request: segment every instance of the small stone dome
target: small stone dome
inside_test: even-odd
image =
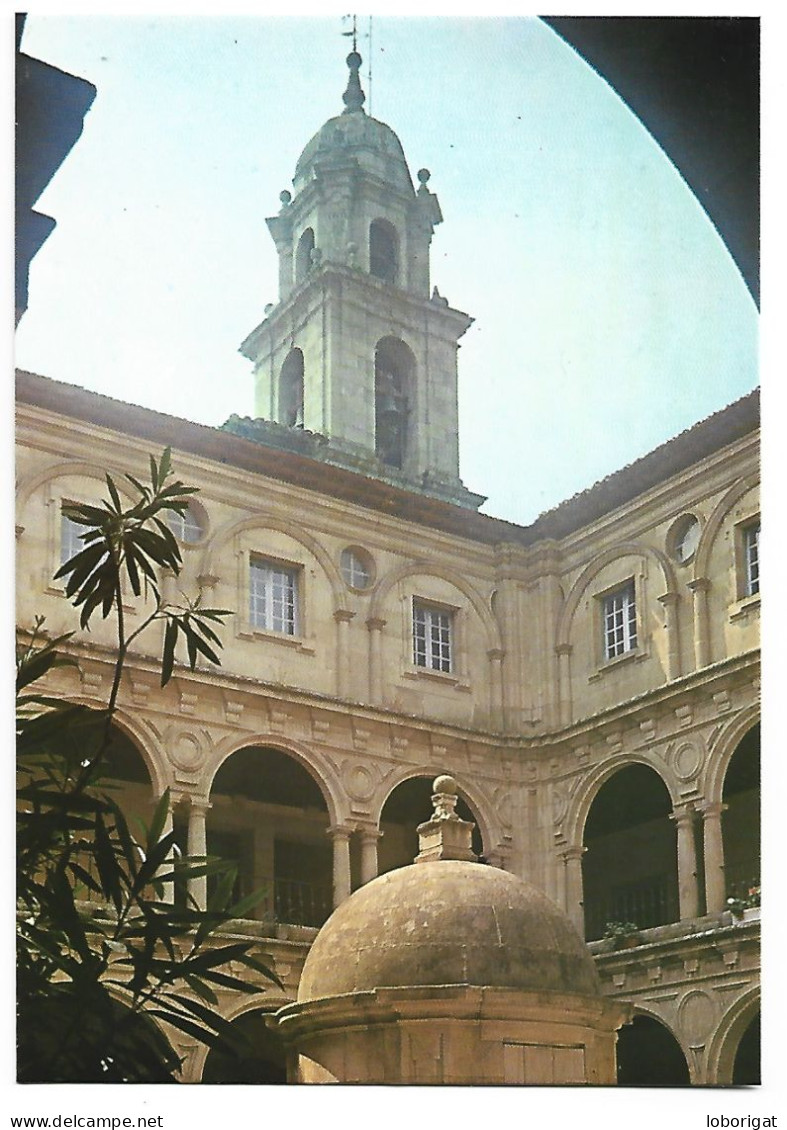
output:
[[[566,915],[534,886],[498,868],[453,858],[413,864],[375,878],[340,905],[322,928],[306,959],[297,996],[301,1002],[388,987],[466,985],[599,996],[600,988],[592,956]]]
[[[351,113],[343,113],[328,120],[307,144],[297,162],[294,179],[296,193],[310,180],[316,164],[342,163],[347,160],[354,160],[361,168],[385,181],[390,185],[412,193],[413,186],[401,142],[390,127],[359,110]]]

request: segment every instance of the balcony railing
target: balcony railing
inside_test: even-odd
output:
[[[331,885],[298,880],[274,877],[271,882],[273,893],[273,911],[276,921],[293,925],[321,927],[333,910],[333,894]]]
[[[610,888],[599,900],[588,900],[585,909],[586,937],[590,940],[601,938],[608,922],[634,922],[641,930],[675,921],[679,917],[677,891],[675,880],[671,875],[661,875],[647,878],[638,882]]]

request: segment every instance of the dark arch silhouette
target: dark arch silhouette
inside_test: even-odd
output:
[[[302,233],[297,244],[295,258],[295,279],[296,285],[304,280],[312,267],[312,253],[315,247],[315,236],[312,228],[308,227]]]
[[[728,895],[735,897],[746,897],[752,887],[759,886],[760,868],[760,724],[756,723],[742,738],[731,757],[725,776],[722,798],[726,808],[722,816],[726,881]]]
[[[304,420],[304,359],[302,351],[297,347],[290,350],[282,366],[279,383],[279,422],[289,427],[303,426]]]
[[[721,17],[570,17],[548,17],[544,21],[568,42],[610,83],[667,154],[706,211],[725,242],[755,301],[759,304],[759,18]]]
[[[415,359],[411,350],[400,338],[384,337],[378,343],[375,350],[375,446],[376,454],[384,464],[402,469],[406,462],[408,446],[408,418],[410,413],[415,364]]]
[[[370,274],[390,284],[395,284],[398,279],[399,262],[398,239],[395,227],[385,219],[377,219],[372,221],[369,231],[369,250]]]
[[[241,1015],[231,1022],[241,1042],[235,1055],[214,1049],[207,1054],[201,1082],[211,1084],[286,1084],[286,1055],[283,1043],[278,1034],[266,1026],[266,1011],[256,1010]]]
[[[234,863],[237,869],[236,897],[243,897],[260,888],[266,892],[255,916],[296,925],[321,926],[332,910],[332,853],[327,831],[329,819],[327,803],[318,782],[296,758],[279,749],[251,745],[230,755],[216,773],[211,791],[212,806],[207,817],[207,852]]]
[[[678,1042],[666,1026],[652,1017],[644,1015],[636,1015],[631,1024],[625,1025],[618,1031],[617,1050],[617,1080],[619,1085],[639,1086],[681,1086],[690,1084],[690,1075],[684,1054]]]
[[[736,1052],[733,1066],[732,1083],[736,1085],[759,1085],[761,1081],[760,1052],[761,1030],[761,1016],[760,1011],[753,1017],[742,1036]]]
[[[669,816],[673,807],[666,786],[655,770],[643,764],[632,764],[620,769],[600,787],[590,807],[584,830],[583,880],[586,938],[590,940],[603,936],[607,922],[631,922],[642,929],[678,920],[676,833]]]
[[[381,810],[380,827],[383,833],[379,848],[379,872],[383,873],[412,863],[419,850],[417,826],[431,818],[433,810],[432,800],[434,775],[408,778],[393,789]],[[476,818],[465,800],[460,796],[455,810],[461,819],[473,822],[472,849],[480,857],[483,853],[483,843]]]

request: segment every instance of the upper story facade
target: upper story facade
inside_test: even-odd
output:
[[[148,454],[169,442],[178,478],[200,489],[185,524],[176,530],[185,561],[181,578],[164,581],[168,595],[202,592],[204,604],[234,610],[223,634],[222,674],[486,733],[530,738],[558,732],[757,649],[759,620],[759,526],[757,398],[754,393],[527,527],[517,527],[299,455],[278,451],[226,432],[186,423],[20,373],[18,412],[19,623],[43,613],[52,632],[71,630],[74,613],[52,575],[76,546],[61,507],[68,502],[97,502],[104,492],[104,472],[143,474]],[[112,634],[97,625],[90,641],[112,647]],[[663,478],[651,485],[653,457]]]

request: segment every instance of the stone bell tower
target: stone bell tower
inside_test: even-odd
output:
[[[457,385],[457,343],[473,321],[431,289],[429,255],[432,233],[442,217],[437,197],[428,189],[429,170],[419,170],[416,192],[400,142],[391,128],[366,114],[359,72],[362,58],[354,49],[347,58],[349,77],[342,113],[328,120],[306,146],[296,165],[292,193],[283,190],[279,214],[266,220],[279,256],[279,299],[239,348],[255,367],[255,416],[288,428],[298,428],[327,438],[321,458],[476,509],[484,499],[466,490],[459,477]]]

